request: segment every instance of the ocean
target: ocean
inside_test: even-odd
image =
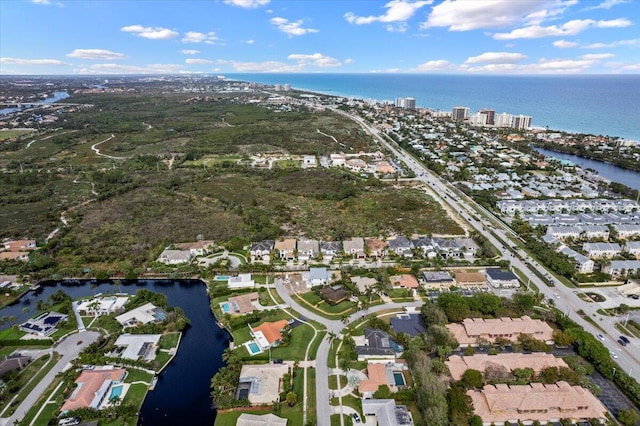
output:
[[[615,136],[640,142],[640,75],[528,76],[451,75],[429,74],[266,74],[228,74],[227,78],[269,84],[290,84],[292,88],[361,99],[387,100],[393,101],[398,97],[414,97],[418,106],[439,110],[450,110],[456,106],[469,107],[472,113],[484,108],[493,108],[497,114],[504,112],[532,116],[532,126],[571,132]]]

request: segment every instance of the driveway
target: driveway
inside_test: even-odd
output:
[[[85,330],[68,336],[59,342],[53,349],[61,355],[62,357],[37,385],[33,389],[16,410],[13,415],[8,418],[0,418],[0,426],[13,425],[16,420],[21,420],[36,403],[53,381],[56,375],[65,369],[70,362],[78,356],[80,352],[92,343],[96,341],[100,335],[98,332]]]

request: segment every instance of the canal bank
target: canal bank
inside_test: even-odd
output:
[[[144,288],[166,295],[170,306],[180,307],[192,323],[183,333],[178,351],[172,362],[159,375],[155,390],[149,392],[141,408],[139,420],[139,425],[211,424],[215,423],[215,412],[212,408],[210,394],[210,382],[212,377],[224,364],[221,356],[229,341],[228,333],[217,326],[215,317],[211,311],[206,285],[201,280],[140,280],[123,282],[117,286],[110,282],[86,281],[62,282],[44,282],[38,291],[25,294],[17,303],[0,310],[0,316],[16,315],[16,322],[24,321],[32,315],[39,300],[45,300],[52,294],[61,289],[75,299],[100,293],[105,294],[120,292],[133,294],[139,289]]]

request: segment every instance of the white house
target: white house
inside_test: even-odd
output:
[[[557,251],[573,259],[575,263],[576,270],[580,273],[590,273],[594,271],[595,264],[594,261],[579,253],[578,253],[570,248],[563,245]]]
[[[635,256],[636,258],[640,258],[640,241],[633,241],[631,242],[627,242],[624,247],[624,251],[629,254]]]
[[[175,265],[180,264],[189,263],[192,257],[192,256],[189,250],[183,250],[165,249],[161,254],[157,260],[158,262],[163,263],[169,265]]]
[[[602,272],[609,274],[613,277],[618,277],[622,275],[629,274],[634,274],[640,271],[640,260],[615,260],[610,262],[610,264],[604,266]]]
[[[245,274],[240,274],[235,277],[230,277],[227,283],[228,288],[231,289],[248,288],[252,288],[256,285],[252,278],[251,274],[247,273]]]
[[[496,268],[488,268],[486,271],[487,282],[494,288],[518,288],[520,285],[519,281],[517,277],[513,272],[509,271],[504,271],[500,269]]]
[[[616,243],[583,243],[583,250],[589,258],[611,258],[621,253],[622,249],[620,245]]]

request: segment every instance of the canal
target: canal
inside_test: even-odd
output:
[[[76,282],[51,282],[43,284],[37,293],[27,293],[16,304],[0,309],[0,316],[15,316],[17,324],[34,315],[38,300],[45,300],[60,288],[74,299],[100,293],[105,294],[119,292],[134,294],[141,287],[167,295],[169,306],[180,306],[191,321],[190,327],[184,332],[177,355],[170,364],[160,375],[156,388],[148,393],[140,413],[139,425],[154,425],[164,426],[180,424],[201,425],[213,425],[216,411],[211,408],[210,387],[210,379],[223,365],[221,356],[224,349],[228,346],[229,336],[227,332],[219,328],[209,306],[209,299],[204,282],[197,280],[141,280],[124,283],[118,287],[109,282],[82,281]]]
[[[534,150],[548,157],[553,157],[560,160],[568,160],[584,169],[593,169],[601,176],[615,182],[621,183],[631,188],[640,190],[640,172],[629,170],[610,164],[595,160],[589,159],[571,154],[558,152],[538,147],[533,147]]]

